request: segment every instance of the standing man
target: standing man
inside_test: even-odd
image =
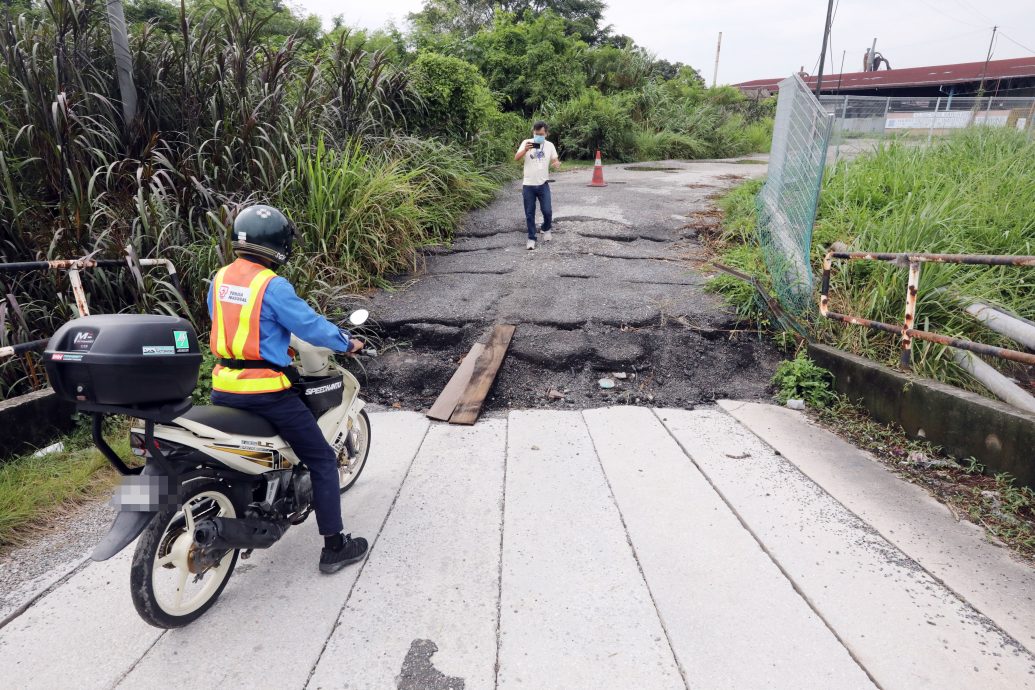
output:
[[[526,250],[534,250],[536,245],[535,213],[537,199],[543,216],[543,239],[547,242],[551,241],[552,212],[551,193],[548,181],[549,168],[560,169],[560,161],[554,145],[545,139],[549,130],[545,121],[537,121],[533,127],[533,138],[524,140],[520,145],[514,157],[515,161],[524,161],[523,187],[522,191],[528,238],[526,246]]]

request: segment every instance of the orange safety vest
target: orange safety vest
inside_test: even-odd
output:
[[[274,271],[242,258],[218,271],[213,282],[213,323],[210,336],[210,349],[217,357],[229,359],[260,360],[260,317],[264,294],[270,282],[276,275]],[[282,372],[269,369],[233,369],[217,364],[212,371],[213,390],[225,392],[244,394],[277,392],[291,388],[291,383]]]

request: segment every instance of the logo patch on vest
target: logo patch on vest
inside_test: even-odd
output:
[[[250,295],[250,288],[225,284],[220,286],[219,291],[219,301],[232,304],[241,305],[247,305]]]

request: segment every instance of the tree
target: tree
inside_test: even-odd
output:
[[[481,130],[487,118],[497,111],[495,102],[483,78],[476,67],[458,58],[427,52],[421,52],[409,70],[410,85],[423,101],[418,114],[408,118],[410,125],[424,133],[461,139],[469,137]]]
[[[522,21],[510,13],[499,13],[491,29],[477,33],[464,44],[463,55],[470,62],[478,67],[492,90],[505,98],[505,109],[531,114],[549,102],[560,102],[572,98],[585,88],[584,60],[585,42],[564,32],[564,19],[549,11],[533,19],[526,15]]]
[[[606,3],[602,0],[425,0],[422,11],[408,15],[417,35],[424,38],[425,43],[434,42],[428,35],[452,35],[462,39],[470,37],[483,30],[490,30],[499,14],[511,14],[520,18],[531,12],[532,16],[546,12],[552,12],[564,20],[563,29],[566,34],[575,36],[588,44],[596,44],[609,33],[610,27],[601,24]]]
[[[143,24],[147,23],[152,24],[166,33],[171,33],[179,31],[179,7],[166,0],[131,0],[124,5],[125,16],[130,25]]]
[[[281,0],[194,0],[191,6],[192,11],[203,13],[213,9],[222,12],[232,11],[258,18],[263,24],[262,29],[256,34],[256,38],[273,38],[272,44],[279,47],[292,36],[301,47],[311,50],[318,48],[322,44],[323,32],[320,18],[315,14],[304,15],[296,14],[291,7]]]
[[[675,78],[679,73],[682,68],[687,67],[684,63],[678,61],[673,63],[663,59],[654,59],[653,72],[656,77],[662,80],[670,80]]]
[[[655,73],[655,62],[653,57],[642,48],[631,48],[621,49],[610,46],[601,46],[587,51],[585,55],[586,63],[587,83],[600,89],[601,93],[608,94],[620,91],[641,88]]]

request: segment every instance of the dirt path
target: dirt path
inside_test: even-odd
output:
[[[734,333],[733,313],[703,288],[707,277],[686,259],[704,256],[694,218],[714,205],[708,198],[746,178],[764,174],[765,166],[723,160],[605,166],[606,188],[588,188],[589,170],[558,173],[553,186],[554,240],[527,252],[519,183],[510,184],[490,207],[471,213],[452,247],[432,250],[420,275],[399,277],[399,290],[375,294],[372,308],[382,335],[387,336],[385,354],[369,367],[364,393],[373,402],[419,410],[429,406],[451,375],[461,355],[496,322],[519,326],[487,408],[594,407],[606,402],[688,406],[721,398],[749,399],[762,397],[779,355],[752,334]],[[616,371],[629,374],[611,391],[600,390],[597,380]]]

